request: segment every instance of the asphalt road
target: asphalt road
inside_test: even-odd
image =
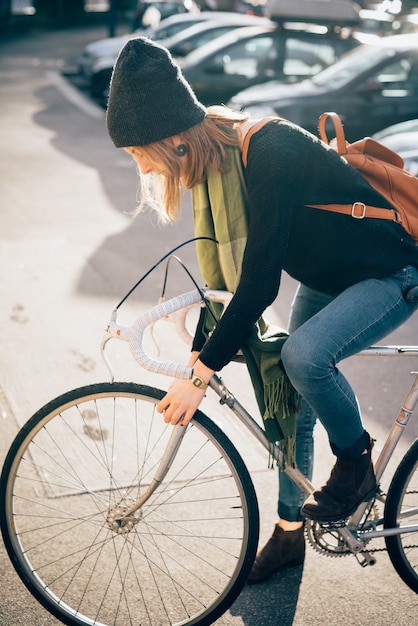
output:
[[[129,215],[135,209],[137,181],[134,165],[123,152],[115,150],[106,134],[103,111],[81,95],[62,75],[63,68],[72,68],[85,43],[107,35],[105,27],[24,34],[0,40],[0,115],[1,123],[0,156],[1,239],[0,254],[1,348],[0,355],[0,457],[2,461],[19,426],[46,401],[72,387],[108,379],[99,352],[100,337],[114,306],[143,273],[166,252],[192,236],[189,205],[186,199],[183,221],[176,227],[158,227],[154,215],[142,214],[134,220]],[[385,552],[377,553],[377,565],[362,569],[354,557],[328,558],[310,548],[304,566],[292,568],[260,586],[247,587],[229,611],[216,623],[220,626],[297,626],[342,625],[412,626],[417,623],[418,597],[398,578]],[[344,365],[359,395],[368,428],[377,439],[377,451],[408,387],[408,371],[416,366],[416,360],[356,359]],[[18,579],[1,544],[0,549],[0,626],[50,626],[58,623],[35,602]],[[271,534],[275,520],[276,496],[276,472],[268,469],[265,453],[234,425],[225,424],[248,464],[255,483],[261,510],[261,543]],[[124,310],[127,318],[157,301],[163,280],[161,272],[146,282],[138,296],[133,296]],[[118,378],[156,383],[154,376],[140,372],[123,348],[116,348],[113,355]],[[332,462],[322,429],[317,427],[315,481],[325,478]],[[223,374],[249,407],[255,407],[244,372],[234,364]],[[295,285],[286,277],[271,316],[285,322]],[[390,338],[387,343],[417,343],[417,316]],[[179,254],[195,275],[199,276],[192,245]],[[189,286],[180,269],[173,269],[172,292]],[[398,458],[418,433],[416,422],[401,442]],[[209,413],[218,408],[208,398],[206,409]],[[168,381],[159,379],[156,386],[166,386]]]

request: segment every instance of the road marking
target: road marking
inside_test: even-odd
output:
[[[96,119],[103,119],[104,115],[104,110],[100,107],[92,102],[74,87],[57,71],[47,71],[46,74],[48,78],[52,81],[57,88],[64,96],[68,100],[88,115]]]

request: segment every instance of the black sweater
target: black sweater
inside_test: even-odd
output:
[[[377,219],[359,219],[305,206],[311,204],[349,204],[360,201],[370,205],[392,208],[351,166],[335,152],[309,133],[289,122],[275,121],[261,128],[250,140],[245,177],[249,195],[249,232],[243,260],[241,280],[229,306],[206,345],[200,332],[196,333],[193,349],[201,350],[200,359],[207,366],[218,372],[232,359],[249,334],[252,326],[277,296],[282,270],[309,287],[333,295],[362,280],[390,275],[408,264],[418,266],[418,250],[410,236],[395,222]]]

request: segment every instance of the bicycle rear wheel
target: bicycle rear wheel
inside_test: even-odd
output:
[[[258,506],[251,478],[239,454],[224,433],[199,410],[190,424],[174,461],[165,479],[141,509],[135,513],[132,523],[118,529],[108,521],[108,513],[131,505],[147,487],[154,474],[173,428],[165,424],[155,408],[164,391],[131,383],[102,383],[73,390],[53,400],[37,412],[19,432],[9,451],[2,471],[0,495],[0,518],[4,542],[15,569],[29,590],[45,608],[66,624],[73,625],[151,626],[211,624],[232,604],[244,585],[255,556],[258,538]]]
[[[386,501],[384,517],[384,528],[393,528],[402,525],[418,525],[418,440],[416,440],[405,455],[398,467],[391,482]],[[418,594],[418,532],[390,536],[385,538],[387,548],[392,564],[403,581]]]

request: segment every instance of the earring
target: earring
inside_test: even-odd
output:
[[[180,157],[182,157],[186,155],[188,151],[188,149],[187,145],[183,144],[179,144],[175,149],[175,154]]]

